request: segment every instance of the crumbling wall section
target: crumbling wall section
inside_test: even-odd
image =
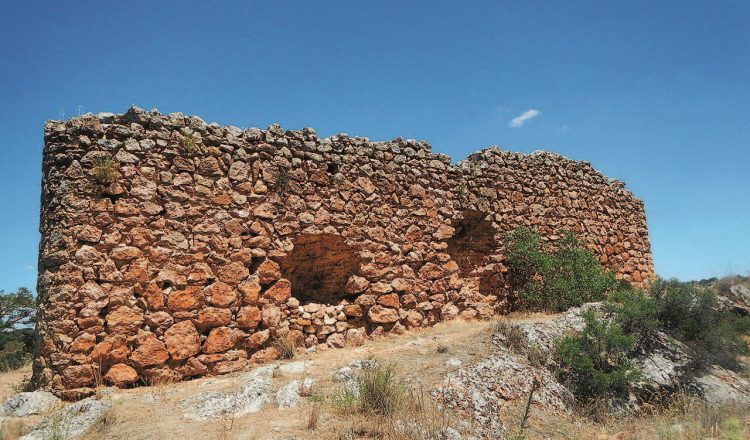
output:
[[[428,143],[399,139],[383,143],[340,135],[322,139],[311,129],[285,131],[275,124],[264,130],[207,124],[198,117],[144,111],[133,107],[124,115],[103,114],[49,122],[45,126],[38,282],[40,347],[34,369],[34,382],[70,396],[83,394],[99,383],[130,386],[232,372],[278,356],[273,340],[288,336],[304,347],[358,345],[371,335],[394,333],[461,316],[486,318],[507,310],[501,242],[504,233],[520,225],[534,226],[546,239],[555,239],[562,229],[574,229],[605,265],[624,279],[637,284],[654,277],[643,205],[619,182],[611,181],[587,164],[542,151],[527,156],[490,147],[453,166],[448,156],[432,153]]]

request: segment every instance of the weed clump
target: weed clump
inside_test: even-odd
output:
[[[198,143],[193,133],[187,133],[179,137],[179,143],[182,148],[186,151],[191,153],[198,150]]]
[[[92,173],[95,179],[99,183],[108,185],[116,182],[120,175],[119,172],[119,164],[115,159],[109,158],[100,158],[95,161],[92,169]]]
[[[500,337],[503,343],[508,347],[515,352],[520,353],[524,352],[529,345],[529,341],[526,334],[519,326],[503,321],[499,321],[492,327],[492,332]]]
[[[358,401],[359,407],[362,412],[389,415],[394,413],[405,405],[408,395],[408,387],[406,382],[397,376],[394,365],[382,366],[378,365],[363,368],[358,375],[357,380],[359,394]]]
[[[297,345],[297,340],[295,336],[290,333],[286,333],[288,334],[280,335],[274,340],[273,345],[278,351],[280,359],[291,359],[295,357]]]

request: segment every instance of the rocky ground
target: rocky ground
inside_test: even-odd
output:
[[[11,394],[22,376],[15,372],[14,381],[3,381],[2,395],[8,397],[3,406],[2,438],[43,439],[161,439],[184,438],[249,439],[332,439],[385,438],[384,423],[391,438],[457,439],[506,438],[515,432],[534,380],[540,384],[534,393],[527,435],[531,438],[606,438],[613,433],[622,438],[641,438],[639,433],[629,437],[620,423],[607,426],[580,419],[574,414],[575,398],[554,376],[554,361],[550,353],[556,339],[583,326],[579,308],[563,314],[506,317],[499,321],[453,321],[403,335],[377,338],[363,347],[300,353],[291,360],[263,365],[242,373],[175,384],[124,390],[101,387],[95,396],[68,404],[45,392]],[[660,334],[656,351],[635,359],[645,375],[638,389],[647,390],[672,389],[678,382],[711,404],[750,408],[750,382],[745,376],[716,367],[696,377],[686,376],[687,351],[678,343]],[[375,420],[338,407],[335,401],[344,389],[351,389],[357,372],[376,362],[394,366],[415,392],[426,396],[425,415],[398,414],[387,420]],[[615,409],[622,418],[633,417],[642,404],[635,395]],[[314,417],[316,422],[313,430],[308,426]]]
[[[553,354],[554,342],[574,331],[581,330],[584,326],[582,311],[589,308],[599,308],[601,304],[589,304],[579,308],[574,308],[563,314],[541,320],[505,321],[495,325],[491,337],[491,350],[487,357],[476,363],[446,375],[444,386],[433,391],[447,401],[449,407],[458,408],[473,416],[475,432],[483,437],[493,438],[508,431],[497,415],[507,403],[524,399],[528,396],[535,380],[539,384],[533,395],[533,405],[546,411],[571,413],[577,404],[571,392],[556,379],[554,372],[557,368]],[[750,379],[716,365],[696,375],[687,367],[691,360],[687,346],[660,332],[651,342],[652,351],[640,354],[633,360],[643,374],[628,400],[610,403],[610,412],[623,416],[636,415],[644,411],[644,396],[662,395],[681,390],[692,394],[711,405],[735,405],[750,408]]]

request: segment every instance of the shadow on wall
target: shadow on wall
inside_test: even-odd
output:
[[[487,267],[489,257],[498,251],[499,245],[495,237],[495,231],[491,222],[486,219],[486,213],[473,210],[467,210],[462,213],[462,217],[453,221],[452,225],[455,230],[454,235],[447,240],[447,252],[459,267],[459,273],[462,278],[472,278],[479,283],[478,289],[481,294],[488,294],[498,285],[497,275]]]
[[[299,300],[302,305],[310,303],[327,304],[338,304],[343,299],[353,299],[351,295],[347,295],[346,286],[348,279],[359,272],[361,260],[355,249],[346,244],[345,240],[342,236],[334,234],[308,234],[297,237],[293,242],[294,248],[287,256],[279,259],[282,275],[292,283],[292,295]]]

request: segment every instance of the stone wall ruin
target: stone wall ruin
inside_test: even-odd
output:
[[[81,395],[100,383],[131,386],[237,371],[277,356],[274,339],[288,336],[304,347],[357,345],[371,335],[394,333],[457,317],[484,318],[507,311],[501,237],[520,224],[533,227],[546,239],[555,240],[562,229],[571,229],[619,277],[637,285],[654,276],[643,204],[618,182],[606,178],[585,162],[576,162],[546,151],[525,155],[489,147],[454,165],[446,155],[432,153],[428,143],[399,139],[383,143],[340,135],[320,139],[312,129],[286,131],[273,124],[265,130],[207,124],[198,117],[149,112],[133,107],[127,113],[90,115],[45,124],[38,291],[40,344],[34,367],[34,382],[64,395]]]

